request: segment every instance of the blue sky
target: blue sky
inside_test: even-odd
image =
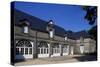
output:
[[[71,30],[77,32],[77,31],[86,30],[90,28],[91,27],[88,23],[84,18],[84,17],[86,13],[86,12],[82,10],[81,6],[70,5],[62,4],[50,4],[44,3],[46,4],[41,3],[37,3],[25,2],[15,2],[15,8],[22,11],[32,15],[39,18],[44,20],[46,21],[53,20],[55,24],[62,27],[67,30]]]

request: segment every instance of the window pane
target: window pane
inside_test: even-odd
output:
[[[43,54],[43,49],[41,47],[41,54]]]
[[[28,26],[25,26],[24,29],[24,33],[28,33]]]
[[[25,48],[25,54],[28,54],[28,48]]]
[[[48,52],[48,47],[47,49],[47,54]]]
[[[20,54],[24,54],[24,48],[21,48],[21,50]]]
[[[29,54],[32,54],[32,48],[29,48]]]
[[[40,48],[38,48],[38,54],[40,54]]]
[[[53,31],[50,31],[50,37],[53,38]]]
[[[46,49],[44,47],[44,54],[46,54]]]
[[[19,52],[19,48],[16,48],[16,53],[18,56]]]

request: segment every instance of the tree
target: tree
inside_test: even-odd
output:
[[[96,23],[97,19],[97,7],[95,6],[83,6],[83,10],[87,11],[86,12],[86,14],[84,18],[88,21],[90,25],[94,25],[92,24]]]
[[[86,14],[84,18],[87,20],[90,25],[94,25],[94,26],[92,26],[92,28],[90,30],[88,30],[88,32],[90,35],[93,36],[93,38],[97,41],[97,7],[96,6],[83,6],[83,10],[85,10],[86,11]],[[95,24],[95,25],[94,24]]]

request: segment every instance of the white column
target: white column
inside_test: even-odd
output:
[[[69,54],[69,45],[67,45],[67,54]]]
[[[25,46],[24,48],[24,56],[25,54]]]
[[[44,53],[44,47],[42,48],[43,50],[43,55]]]
[[[59,51],[60,55],[62,55],[62,46],[63,45],[59,44],[59,49],[60,53]]]
[[[28,56],[29,54],[30,48],[28,48]]]
[[[39,48],[40,52],[41,55],[41,48]]]
[[[50,58],[51,56],[50,57],[51,54],[51,49],[50,51],[51,47],[50,49],[50,43],[48,43],[48,53]]]

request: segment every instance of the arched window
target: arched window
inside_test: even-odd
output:
[[[32,54],[32,45],[29,40],[27,40],[21,39],[23,40],[19,40],[16,44],[16,55],[25,54]]]
[[[47,42],[43,41],[41,41],[38,46],[38,53],[41,54],[48,54],[48,47]]]
[[[19,40],[16,45],[16,47],[32,47],[31,43],[29,42],[31,41],[26,40],[22,39],[24,40]]]
[[[53,53],[60,53],[59,43],[54,43],[52,47],[53,49]]]
[[[63,53],[67,53],[69,49],[69,45],[68,44],[64,44],[63,47]]]

